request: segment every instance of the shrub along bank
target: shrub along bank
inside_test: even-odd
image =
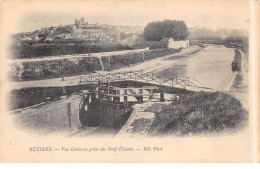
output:
[[[148,133],[154,136],[159,135],[180,135],[213,133],[217,133],[225,131],[233,131],[241,128],[247,125],[248,121],[248,112],[244,109],[239,101],[231,96],[223,93],[217,92],[212,93],[198,92],[192,92],[188,93],[179,93],[180,99],[176,101],[169,105],[164,104],[156,103],[146,109],[145,111],[155,113],[155,119]]]
[[[16,89],[12,90],[9,94],[9,98],[10,102],[9,105],[9,109],[12,110],[20,109],[28,107],[45,102],[49,101],[53,101],[57,99],[62,96],[69,95],[76,92],[77,93],[83,90],[91,89],[91,86],[83,85],[79,85],[75,86],[69,86],[64,88],[60,87],[38,87],[28,88]]]
[[[238,50],[240,49],[235,49],[235,56],[233,61],[231,65],[232,66],[232,70],[233,72],[236,71],[240,71],[241,69],[242,55],[240,51]]]
[[[65,76],[70,76],[83,74],[89,72],[93,72],[96,70],[101,70],[101,66],[100,63],[99,58],[91,57],[93,58],[86,57],[82,57],[84,58],[68,58],[53,60],[32,61],[28,62],[15,62],[10,65],[11,69],[10,75],[10,79],[17,81],[22,80],[38,80],[42,79],[55,78]]]

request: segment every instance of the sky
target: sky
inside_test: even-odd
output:
[[[235,29],[248,29],[250,21],[250,0],[213,0],[209,1],[205,0],[170,0],[145,0],[137,1],[133,0],[119,1],[115,0],[105,1],[83,1],[79,0],[69,1],[64,0],[63,3],[59,3],[47,1],[38,1],[27,3],[18,4],[18,3],[11,5],[13,6],[9,8],[16,11],[13,17],[13,22],[12,26],[13,32],[26,32],[35,30],[44,27],[73,24],[75,18],[85,17],[85,21],[92,23],[119,25],[141,26],[144,27],[148,23],[154,21],[161,21],[165,19],[184,20],[188,27],[192,27],[196,26],[216,29],[220,28]],[[7,7],[5,12],[11,12]]]

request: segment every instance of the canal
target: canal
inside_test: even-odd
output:
[[[231,64],[233,60],[235,55],[234,48],[227,48],[221,45],[209,45],[201,52],[191,57],[187,57],[180,60],[173,64],[172,66],[162,70],[158,71],[158,73],[164,73],[173,76],[181,76],[190,77],[194,78],[200,82],[203,86],[207,87],[212,88],[218,91],[226,91],[232,80],[235,77],[231,69]],[[166,58],[169,60],[172,58]]]

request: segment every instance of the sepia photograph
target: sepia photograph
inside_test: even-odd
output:
[[[255,149],[254,136],[255,117],[253,109],[253,100],[251,88],[252,80],[251,30],[252,26],[251,6],[254,1],[246,0],[215,0],[211,1],[201,0],[143,0],[139,1],[131,0],[85,1],[81,0],[67,1],[25,1],[12,0],[1,2],[1,40],[4,44],[1,57],[2,63],[1,86],[4,96],[1,95],[1,130],[0,139],[2,148],[0,155],[4,154],[0,161],[7,162],[253,162]],[[17,153],[21,158],[11,158]]]

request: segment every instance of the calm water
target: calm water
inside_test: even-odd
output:
[[[228,48],[221,46],[212,45],[207,47],[200,53],[192,57],[183,59],[174,64],[171,68],[168,68],[159,72],[160,73],[164,73],[175,76],[181,76],[192,77],[199,81],[203,85],[220,91],[225,89],[230,83],[233,76],[233,73],[231,69],[231,64],[234,58],[235,53],[233,48]]]

